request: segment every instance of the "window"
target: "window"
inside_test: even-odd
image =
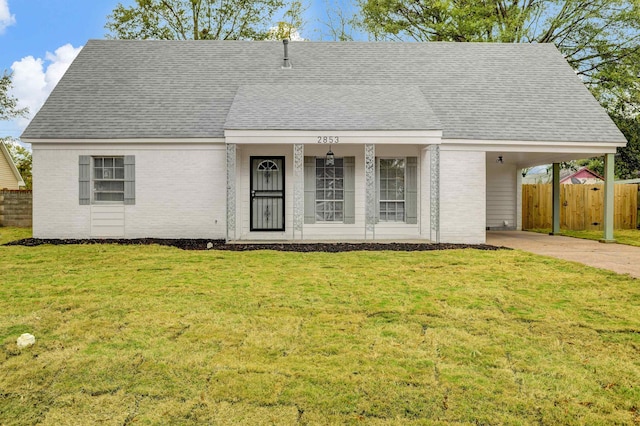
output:
[[[125,184],[124,157],[93,157],[93,200],[96,202],[112,202],[123,203],[125,196]]]
[[[321,222],[343,222],[344,218],[344,159],[335,157],[334,164],[330,166],[326,165],[325,158],[320,157],[315,159],[316,182],[315,187],[315,220]]]
[[[379,159],[379,220],[382,222],[404,222],[405,220],[405,159]]]
[[[78,178],[79,186],[79,205],[89,205],[93,203],[121,203],[127,205],[135,205],[135,156],[131,155],[119,156],[99,156],[79,155],[79,162]]]

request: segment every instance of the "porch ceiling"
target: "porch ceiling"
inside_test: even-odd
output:
[[[604,153],[585,152],[563,153],[539,152],[517,152],[502,151],[498,152],[487,152],[487,161],[491,162],[492,159],[497,160],[498,156],[502,156],[504,164],[515,164],[517,168],[521,168],[532,167],[540,165],[555,163],[566,162],[573,160],[595,157],[604,155]]]

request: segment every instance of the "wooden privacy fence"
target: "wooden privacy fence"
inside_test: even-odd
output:
[[[604,210],[604,184],[587,185],[583,184],[561,184],[560,189],[560,229],[575,230],[603,230]],[[522,229],[552,228],[552,184],[527,184],[522,186]],[[636,229],[638,222],[638,184],[616,184],[614,194],[614,229]]]

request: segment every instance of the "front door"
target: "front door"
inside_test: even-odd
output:
[[[251,204],[251,231],[284,231],[284,157],[251,157],[251,186],[250,190]]]

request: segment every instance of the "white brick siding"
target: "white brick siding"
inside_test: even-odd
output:
[[[486,203],[485,197],[486,191],[486,152],[464,151],[448,151],[442,146],[440,154],[440,241],[447,243],[467,243],[474,244],[485,243]]]
[[[34,178],[34,238],[85,238],[109,236],[96,234],[100,226],[92,222],[92,205],[79,205],[78,160],[80,155],[98,156],[135,155],[135,205],[124,205],[124,238],[201,238],[222,239],[226,237],[226,155],[224,143],[216,144],[141,144],[89,146],[33,144]],[[289,145],[262,146],[254,145],[239,145],[237,156],[237,236],[242,239],[291,239],[293,235],[293,147]],[[485,242],[486,210],[486,157],[484,152],[448,151],[443,146],[441,153],[440,241],[457,243],[481,243]],[[286,170],[285,233],[249,232],[249,157],[259,155],[285,156]],[[376,145],[376,157],[415,156],[419,158],[419,182],[418,225],[377,224],[375,239],[429,239],[429,151],[417,146],[390,146]],[[365,235],[364,146],[344,144],[332,147],[337,157],[354,156],[356,160],[355,225],[305,224],[303,234],[306,240],[336,240],[363,239]],[[322,156],[326,154],[327,146],[306,145],[305,156]]]
[[[78,160],[80,155],[99,156],[118,155],[135,155],[135,205],[125,205],[125,225],[124,238],[154,237],[159,238],[200,238],[223,239],[226,234],[226,157],[224,144],[191,144],[169,145],[160,144],[114,145],[95,147],[69,145],[59,146],[33,144],[34,214],[33,234],[37,238],[91,238],[91,206],[79,205]]]

